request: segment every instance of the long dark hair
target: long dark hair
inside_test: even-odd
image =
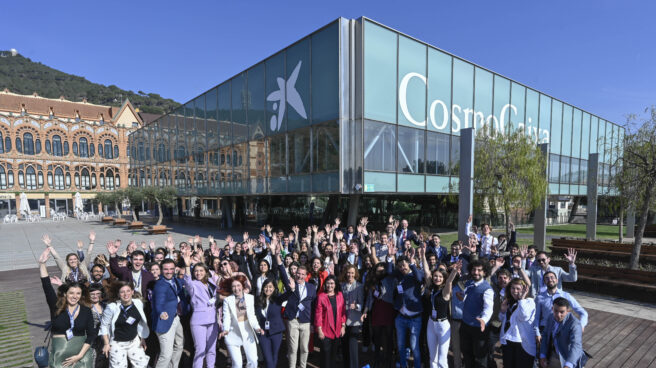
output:
[[[515,278],[510,281],[506,287],[505,296],[508,301],[509,306],[514,304],[518,301],[512,296],[511,290],[511,287],[515,285],[521,285],[524,289],[524,287],[528,287],[524,280],[517,278]]]
[[[334,281],[335,285],[335,294],[341,292],[341,288],[336,276],[331,274],[332,275],[327,276],[324,281],[323,284],[323,292],[326,292],[326,286],[327,282],[331,280]]]
[[[134,292],[135,291],[134,286],[131,282],[121,281],[113,281],[109,288],[109,302],[115,302],[120,300],[120,289],[121,289],[126,286],[130,287],[133,291]],[[133,293],[133,297],[134,299],[134,295]]]
[[[88,290],[84,284],[76,282],[62,284],[58,289],[57,293],[58,297],[56,304],[56,311],[55,315],[59,315],[65,311],[67,306],[66,295],[68,291],[72,288],[77,288],[81,289],[81,296],[78,304],[89,307],[91,303],[90,302]]]
[[[262,284],[260,293],[256,298],[256,305],[259,305],[261,309],[265,308],[266,304],[267,298],[263,291],[265,287],[269,284],[273,284],[274,290],[271,296],[270,295],[270,299],[275,299],[278,295],[278,289],[275,280],[274,280],[270,278],[266,278],[264,282]]]
[[[380,263],[375,264],[370,272],[367,273],[367,276],[365,282],[365,289],[366,291],[370,291],[374,289],[378,282],[377,276],[376,274],[376,270],[381,267],[383,268],[384,272],[386,272],[386,263],[382,262],[378,262]]]

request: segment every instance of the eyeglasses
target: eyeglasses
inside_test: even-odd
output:
[[[226,262],[223,263],[221,263],[221,266],[227,266],[230,264]]]
[[[542,258],[540,259],[535,260],[540,263],[546,262],[546,258]]]

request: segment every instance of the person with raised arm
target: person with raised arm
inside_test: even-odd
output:
[[[90,278],[88,266],[84,260],[80,258],[80,253],[70,253],[66,255],[65,260],[62,260],[58,253],[52,246],[50,237],[47,235],[43,235],[42,240],[50,250],[52,256],[61,272],[61,279],[65,282],[77,282],[82,283],[87,282]],[[87,255],[91,253],[95,239],[95,232],[91,231],[89,237],[90,242]],[[78,252],[82,250],[83,245],[82,241],[78,241],[77,245],[78,247]]]
[[[531,296],[534,297],[547,290],[547,286],[544,282],[544,275],[550,271],[556,275],[558,283],[558,288],[562,290],[562,282],[577,282],[577,269],[575,264],[577,253],[575,249],[570,248],[564,257],[569,262],[569,272],[564,271],[561,267],[549,265],[551,258],[543,251],[539,251],[536,256],[536,262],[530,271],[531,289]]]
[[[149,294],[148,290],[153,288],[155,280],[152,274],[144,267],[145,259],[145,255],[143,251],[139,250],[134,250],[130,255],[131,263],[131,267],[123,267],[119,266],[117,254],[119,249],[117,243],[111,241],[106,245],[110,256],[110,270],[119,280],[132,283],[135,289],[140,295],[145,297]]]
[[[512,279],[506,288],[505,299],[500,307],[499,316],[501,323],[500,338],[504,367],[532,368],[535,362],[536,348],[536,335],[533,326],[536,312],[535,303],[533,298],[527,298],[530,288],[523,279]]]

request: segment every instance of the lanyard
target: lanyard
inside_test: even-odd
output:
[[[216,293],[216,291],[215,286],[208,282],[208,292],[210,299],[214,298],[214,297]]]
[[[120,304],[120,307],[124,316],[124,317],[127,321],[128,317],[128,316],[127,312],[132,308],[133,304],[130,304],[127,308]]]
[[[432,292],[431,295],[431,299],[432,309],[435,310],[436,310],[434,301],[436,296],[440,295],[442,292],[441,288],[438,292]]]
[[[139,274],[139,277],[136,279],[135,280],[133,276],[133,280],[135,288],[136,289],[140,290],[141,289],[141,285],[142,275],[141,271],[137,274]]]
[[[70,328],[72,331],[74,327],[75,315],[77,312],[79,308],[79,303],[75,308],[72,314],[70,312],[68,308],[67,309],[67,313],[69,317],[70,325],[71,326]]]
[[[72,270],[71,275],[71,276],[73,279],[73,281],[77,282],[79,277],[79,267],[74,270]]]

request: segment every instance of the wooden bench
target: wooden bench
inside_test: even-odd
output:
[[[563,283],[566,288],[608,295],[626,299],[634,300],[652,303],[656,303],[656,272],[637,270],[623,269],[586,264],[577,264],[578,278],[576,282],[568,283]],[[550,265],[562,267],[566,270],[568,266],[566,261],[552,261]]]
[[[133,221],[128,223],[128,229],[143,229],[144,227],[144,223],[140,221]]]
[[[644,237],[656,237],[656,224],[651,224],[653,225],[646,225],[644,233]],[[636,234],[638,230],[638,227],[636,224],[635,230]]]
[[[104,223],[110,223],[114,221],[114,218],[110,216],[104,216],[106,217],[102,217],[101,222]]]
[[[113,224],[114,225],[116,226],[125,225],[127,224],[127,220],[126,220],[122,218],[116,218],[118,219],[114,219]]]
[[[172,228],[169,228],[164,225],[155,225],[145,228],[145,229],[149,234],[154,235],[163,234],[167,234],[169,230],[172,230]]]
[[[557,254],[565,254],[568,248],[572,248],[576,249],[580,257],[586,258],[607,260],[616,262],[618,261],[628,263],[630,260],[633,248],[633,244],[625,244],[610,242],[581,240],[575,239],[564,239],[553,239],[551,250]],[[656,247],[645,244],[641,247],[640,264],[656,265]]]

